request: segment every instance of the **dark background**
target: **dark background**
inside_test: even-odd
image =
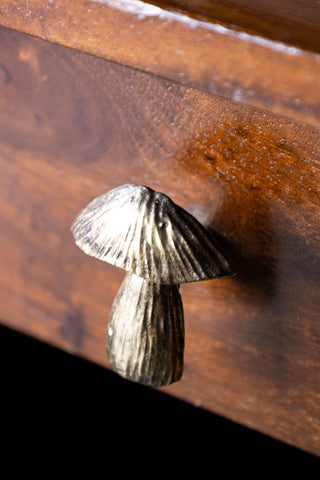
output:
[[[320,474],[320,459],[170,396],[164,393],[126,381],[109,371],[4,327],[0,327],[1,377],[1,428],[3,461],[1,469],[9,468],[9,474],[0,477],[8,479],[29,475],[33,478],[86,478],[90,479],[118,478],[136,475],[143,478],[174,478],[188,475],[198,479],[226,479],[244,475],[254,478],[286,478],[298,474],[307,479]]]

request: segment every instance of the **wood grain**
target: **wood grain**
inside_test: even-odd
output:
[[[252,35],[245,31],[222,25],[211,18],[198,21],[182,13],[171,13],[166,10],[143,7],[139,9],[126,0],[56,0],[50,3],[39,0],[15,0],[2,0],[0,7],[0,25],[24,32],[63,45],[84,51],[115,62],[160,75],[188,86],[192,86],[279,114],[318,126],[320,125],[320,56],[303,48],[272,41],[265,36]],[[302,21],[302,32],[308,39],[313,26]]]
[[[243,29],[256,35],[297,46],[303,49],[319,52],[320,44],[320,4],[312,0],[264,0],[252,0],[151,0],[151,3],[176,11],[181,11],[202,18],[228,25],[238,29]]]
[[[185,316],[185,366],[183,380],[163,390],[172,394],[320,456],[320,376],[320,239],[319,216],[320,142],[318,130],[310,126],[150,75],[5,29],[0,30],[1,69],[0,110],[0,220],[0,317],[5,324],[105,366],[109,366],[105,349],[107,318],[125,272],[85,255],[75,246],[69,229],[78,212],[93,198],[114,187],[127,182],[145,184],[168,195],[198,219],[218,232],[238,271],[235,278],[187,284],[181,287]]]

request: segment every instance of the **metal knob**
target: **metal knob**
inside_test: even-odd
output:
[[[234,274],[233,267],[220,248],[215,237],[190,214],[176,204],[166,195],[143,185],[126,184],[113,189],[90,202],[78,215],[71,228],[77,246],[87,254],[128,271],[112,307],[109,319],[107,339],[107,351],[112,368],[123,377],[141,383],[152,386],[165,386],[180,379],[183,371],[184,329],[183,309],[179,289],[179,284],[229,276]]]

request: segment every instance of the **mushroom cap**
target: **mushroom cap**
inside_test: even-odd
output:
[[[213,235],[190,214],[176,204],[166,195],[143,185],[125,184],[109,191],[90,202],[78,215],[71,228],[77,246],[89,255],[136,274],[155,283],[170,284],[178,284],[234,275],[234,271],[229,261],[222,252]]]
[[[107,339],[106,346],[109,360],[113,370],[126,379],[154,387],[161,387],[180,380],[183,370],[184,342],[184,329],[183,308],[178,286],[155,284],[133,274],[127,273],[112,306],[109,317]]]

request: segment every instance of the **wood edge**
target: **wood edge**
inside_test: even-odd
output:
[[[319,44],[320,31],[317,21],[316,11],[312,22],[310,15],[304,16],[302,11],[298,17],[296,12],[288,16],[284,14],[283,10],[278,11],[271,7],[252,4],[245,4],[234,1],[213,1],[208,4],[204,1],[190,0],[186,1],[180,0],[148,0],[149,3],[174,11],[183,13],[189,16],[210,22],[216,22],[228,27],[232,30],[244,31],[250,34],[267,38],[271,40],[283,42],[310,52],[320,53]],[[320,12],[320,7],[316,6],[314,8]],[[306,26],[308,29],[308,35],[305,35]]]
[[[317,85],[320,74],[320,55],[305,51],[298,48],[240,31],[235,31],[216,23],[194,19],[182,13],[177,13],[135,0],[123,2],[116,0],[92,0],[88,2],[60,1],[59,8],[51,2],[44,6],[38,0],[18,1],[12,4],[6,0],[0,9],[0,25],[67,47],[83,51],[101,58],[151,73],[193,87],[319,127],[320,123],[320,95]],[[235,62],[235,58],[244,58],[244,64]]]

